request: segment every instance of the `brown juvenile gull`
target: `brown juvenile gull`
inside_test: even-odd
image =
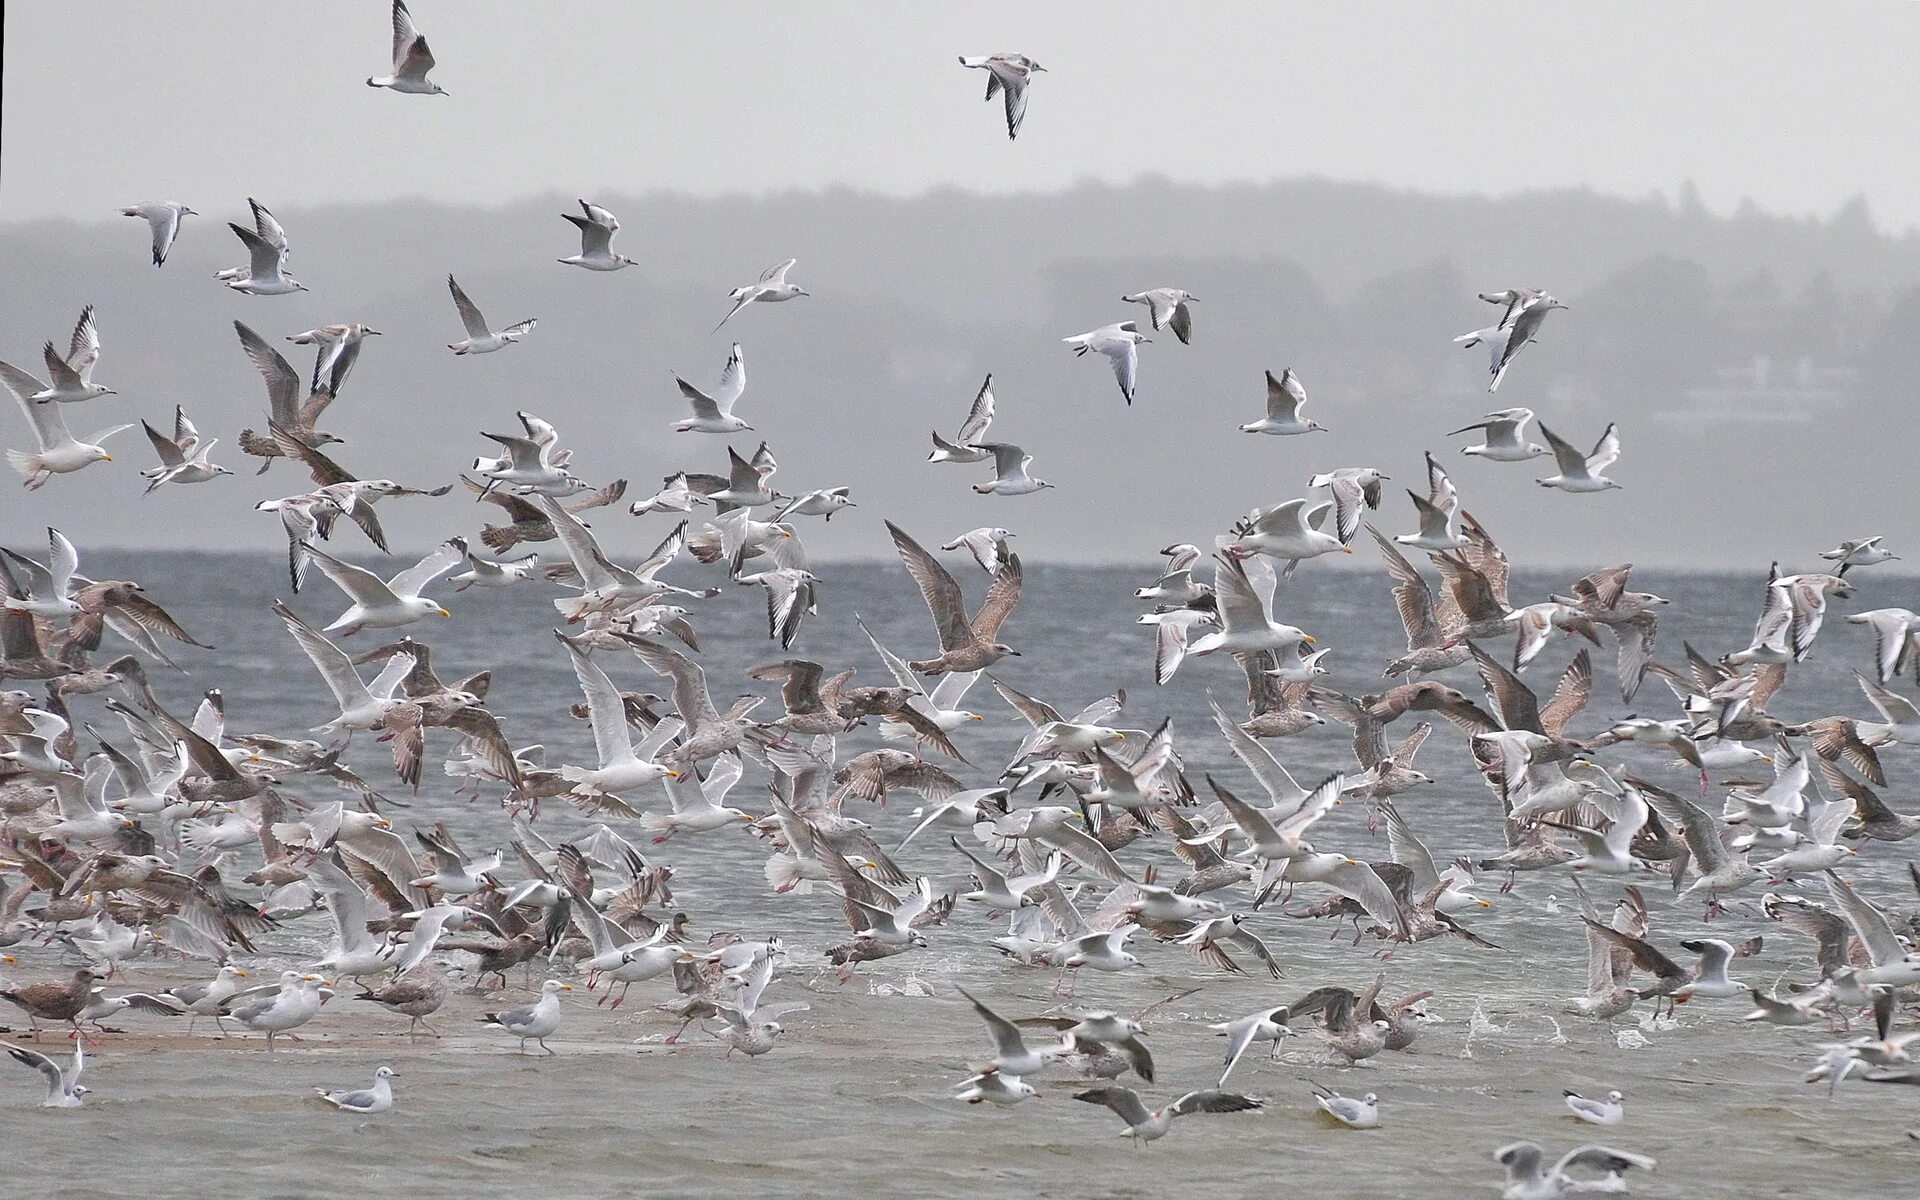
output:
[[[951,573],[904,531],[890,522],[885,522],[903,562],[921,590],[940,637],[942,653],[937,658],[908,662],[909,668],[927,675],[982,670],[1009,655],[1018,656],[1020,652],[996,639],[1001,626],[1020,600],[1023,573],[1018,555],[1009,553],[1000,571],[996,573],[977,614],[970,622],[966,616],[964,595]]]

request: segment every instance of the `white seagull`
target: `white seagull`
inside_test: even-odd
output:
[[[143,470],[140,475],[150,481],[144,494],[148,494],[166,483],[183,484],[203,483],[234,472],[210,462],[209,456],[218,439],[202,441],[197,430],[185,416],[183,408],[176,405],[174,432],[170,438],[143,420],[142,425],[160,461],[160,466]]]
[[[194,209],[177,202],[141,202],[121,209],[121,215],[144,219],[150,225],[153,266],[162,266],[179,232],[181,218],[187,215],[198,215]]]
[[[1306,390],[1289,366],[1277,380],[1269,369],[1266,373],[1266,414],[1262,419],[1239,426],[1240,432],[1279,435],[1294,435],[1325,430],[1325,426],[1311,419],[1302,418],[1300,411],[1307,399]]]
[[[9,464],[25,478],[24,486],[35,491],[54,475],[78,471],[97,462],[112,462],[112,455],[98,443],[118,432],[133,427],[129,424],[116,425],[92,434],[84,441],[75,438],[68,428],[58,405],[37,403],[30,398],[36,393],[46,390],[46,384],[12,365],[0,361],[0,381],[15,396],[33,432],[36,444],[33,449],[7,449],[6,456]]]
[[[973,463],[983,461],[993,454],[980,441],[993,421],[995,402],[992,387],[992,376],[989,372],[976,395],[967,417],[960,427],[953,443],[943,439],[937,430],[931,434],[935,449],[929,454],[928,462]]]
[[[83,311],[73,330],[68,354],[63,358],[50,340],[43,346],[43,356],[52,386],[32,397],[37,402],[79,402],[115,394],[114,390],[92,382],[92,372],[100,356],[101,345],[93,316],[93,305],[88,305]]]
[[[358,1114],[375,1114],[389,1111],[394,1106],[390,1081],[397,1076],[390,1067],[383,1065],[376,1069],[371,1087],[365,1089],[330,1090],[317,1087],[313,1089],[317,1097],[337,1109]]]
[[[467,548],[464,539],[456,537],[442,544],[415,565],[384,581],[372,572],[344,562],[311,546],[306,553],[354,603],[324,631],[342,630],[342,636],[350,636],[364,628],[396,628],[431,616],[450,617],[450,612],[420,592],[465,558]]]
[[[4,1048],[13,1059],[38,1071],[45,1078],[46,1090],[41,1106],[49,1108],[79,1108],[90,1090],[79,1083],[85,1065],[83,1046],[84,1038],[76,1038],[72,1066],[65,1069],[48,1055],[9,1043],[0,1042],[0,1048]]]
[[[440,85],[425,78],[436,64],[425,38],[417,29],[403,0],[392,0],[392,73],[384,77],[370,77],[365,81],[369,87],[382,87],[409,94],[448,95]]]
[[[618,221],[610,211],[581,199],[579,203],[585,215],[560,214],[578,229],[581,237],[581,249],[579,254],[558,259],[560,263],[577,266],[594,271],[607,272],[638,264],[636,260],[611,251],[611,239],[620,226]]]
[[[1023,122],[1027,104],[1027,88],[1032,74],[1047,70],[1035,60],[1024,54],[998,53],[993,55],[976,57],[958,56],[958,61],[963,67],[986,70],[990,73],[984,99],[991,101],[997,93],[1004,93],[1005,114],[1009,140],[1015,139]]]
[[[743,394],[746,383],[743,352],[738,342],[732,344],[730,355],[711,394],[702,391],[676,374],[675,382],[691,406],[694,415],[675,424],[675,432],[698,432],[726,434],[752,430],[753,426],[733,414],[733,408]]]
[[[1546,446],[1526,441],[1523,436],[1524,427],[1535,418],[1533,410],[1522,406],[1487,413],[1479,421],[1451,432],[1448,437],[1476,430],[1484,431],[1481,445],[1461,447],[1462,455],[1477,456],[1500,462],[1522,461],[1551,453]]]
[[[755,302],[783,302],[797,297],[811,295],[806,290],[787,282],[786,275],[798,260],[791,258],[766,270],[755,283],[734,289],[728,296],[735,304],[714,329],[715,333],[744,307]]]
[[[1075,355],[1083,356],[1090,351],[1097,351],[1109,359],[1121,391],[1130,407],[1136,395],[1137,345],[1151,340],[1138,332],[1135,322],[1127,321],[1104,326],[1083,334],[1061,339],[1064,343],[1073,346]]]
[[[1032,477],[1027,470],[1033,459],[1020,446],[1009,443],[983,443],[980,448],[991,452],[995,458],[996,478],[989,483],[973,485],[972,490],[980,495],[995,494],[1007,496],[1029,494],[1054,487],[1052,483]]]
[[[1156,331],[1169,326],[1182,344],[1190,344],[1191,316],[1189,305],[1198,300],[1190,292],[1176,288],[1158,288],[1121,296],[1123,302],[1144,304],[1149,307],[1151,327]]]
[[[229,227],[249,251],[249,264],[244,273],[230,272],[234,277],[225,281],[228,288],[245,294],[261,296],[282,295],[311,290],[286,273],[285,262],[287,252],[283,246],[278,246],[254,230],[229,222]]]
[[[1572,493],[1593,493],[1622,487],[1602,473],[1620,456],[1620,445],[1615,424],[1609,424],[1590,453],[1585,454],[1556,435],[1542,423],[1541,432],[1552,448],[1558,468],[1558,474],[1536,481],[1542,486],[1559,489]]]
[[[535,329],[538,323],[537,318],[524,319],[496,332],[490,328],[485,318],[450,274],[447,280],[452,297],[468,338],[447,345],[456,355],[481,354],[493,352],[520,340]]]

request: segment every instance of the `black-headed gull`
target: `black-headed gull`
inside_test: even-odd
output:
[[[1151,327],[1156,331],[1169,326],[1182,344],[1190,344],[1191,326],[1191,313],[1189,305],[1197,301],[1197,297],[1180,288],[1156,288],[1120,297],[1123,302],[1144,304],[1149,307]]]
[[[1325,431],[1326,427],[1314,420],[1301,417],[1300,409],[1307,402],[1307,392],[1290,366],[1277,380],[1270,370],[1266,372],[1266,415],[1259,420],[1240,425],[1240,432],[1279,435],[1295,435],[1318,431]]]
[[[711,394],[704,392],[676,374],[674,378],[682,394],[692,407],[693,417],[676,422],[674,427],[677,432],[729,433],[752,430],[752,426],[732,412],[746,385],[743,351],[738,342],[732,345],[730,354],[718,381]]]
[[[418,30],[403,0],[393,0],[391,17],[392,29],[392,74],[382,77],[370,77],[365,81],[369,87],[386,88],[408,94],[448,95],[443,88],[426,77],[436,64],[425,38]]]
[[[460,356],[494,352],[522,339],[537,327],[537,318],[524,319],[496,332],[490,328],[485,318],[450,274],[447,281],[452,298],[468,337],[460,342],[448,344],[448,348]]]
[[[637,263],[634,259],[611,251],[611,239],[620,226],[618,220],[606,209],[580,198],[579,203],[585,216],[563,213],[562,217],[575,226],[581,235],[581,251],[576,255],[560,258],[558,262],[600,272],[614,271]]]
[[[715,333],[747,305],[757,302],[782,302],[811,294],[804,289],[787,282],[786,276],[798,259],[790,258],[783,262],[767,269],[755,283],[734,289],[728,296],[735,304],[714,329]]]
[[[203,483],[234,472],[209,461],[209,454],[219,439],[202,441],[197,430],[185,416],[183,408],[176,405],[174,431],[171,438],[155,429],[150,423],[142,422],[145,431],[160,460],[160,466],[143,470],[140,475],[150,482],[144,494],[148,494],[166,483],[185,484]]]
[[[1543,424],[1539,427],[1552,449],[1558,468],[1558,474],[1537,481],[1541,486],[1560,489],[1572,493],[1591,493],[1620,488],[1620,484],[1604,475],[1604,471],[1618,459],[1621,451],[1616,426],[1610,422],[1590,453],[1583,453],[1553,433]]]
[[[198,215],[194,209],[177,202],[141,202],[121,209],[121,215],[144,219],[150,225],[152,261],[157,268],[163,265],[179,231],[181,218],[187,215]]]
[[[1108,358],[1120,389],[1129,406],[1135,398],[1138,356],[1137,345],[1152,341],[1138,332],[1136,322],[1128,321],[1107,325],[1080,335],[1063,338],[1064,343],[1073,346],[1075,356],[1083,356],[1090,351],[1099,352]]]
[[[1009,140],[1015,139],[1023,122],[1027,104],[1027,88],[1032,74],[1047,71],[1037,61],[1024,54],[998,53],[993,55],[976,57],[958,56],[958,60],[964,67],[988,70],[989,79],[984,98],[990,102],[997,93],[1004,93],[1005,114]]]
[[[114,390],[92,382],[92,372],[100,357],[101,347],[92,305],[87,305],[73,329],[68,354],[63,357],[49,340],[42,348],[51,386],[31,398],[37,402],[73,403],[115,394]]]

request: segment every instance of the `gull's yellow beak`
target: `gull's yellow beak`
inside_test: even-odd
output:
[[[383,816],[376,818],[375,826],[379,828],[391,830],[392,826],[391,821]]]
[[[443,618],[450,618],[452,614],[443,607],[436,608],[437,615]]]
[[[248,973],[243,970],[236,970],[235,976],[239,978],[248,978]]]
[[[983,721],[984,717],[979,714],[970,714],[968,716],[969,721]]]
[[[781,536],[789,538],[793,537],[793,531],[784,529],[781,532]]]
[[[742,813],[740,818],[743,822],[751,824],[757,819],[750,814]]]
[[[1762,761],[1770,764],[1774,762],[1774,756],[1767,754],[1761,754]]]
[[[1341,552],[1347,554],[1352,554],[1354,552],[1351,546],[1341,546]]]
[[[1484,909],[1491,909],[1493,906],[1492,902],[1484,899],[1477,900],[1477,902],[1480,907]]]
[[[114,461],[112,454],[103,454],[103,460],[109,462]]]
[[[1303,635],[1302,640],[1303,641],[1308,644],[1317,644],[1317,639],[1311,635]]]
[[[678,781],[682,777],[682,773],[676,770],[668,769],[665,773],[667,776]]]
[[[1127,735],[1123,732],[1116,732],[1117,740],[1123,741],[1127,740]]]
[[[0,964],[12,965],[17,963],[17,959],[9,955],[0,955]]]
[[[575,990],[572,985],[568,985],[562,984],[560,990],[567,991],[571,991]]]

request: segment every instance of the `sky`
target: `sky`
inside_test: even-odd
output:
[[[1920,44],[1920,4],[1896,0],[1645,3],[1228,3],[692,4],[519,0],[418,0],[413,14],[434,49],[449,98],[399,97],[361,85],[388,67],[387,6],[379,0],[200,0],[159,10],[65,0],[15,0],[5,6],[4,155],[0,220],[104,214],[136,199],[298,194],[307,205],[417,197],[481,206],[548,191],[755,193],[842,185],[902,195],[945,186],[1000,193],[1055,190],[1087,177],[1120,184],[1146,174],[1199,183],[1316,176],[1454,193],[1503,193],[1577,184],[1636,197],[1693,180],[1711,209],[1729,212],[1745,197],[1774,212],[1826,215],[1858,193],[1893,231],[1920,224],[1920,107],[1911,99],[1911,47]],[[959,68],[956,55],[1024,51],[1048,66],[1014,147],[980,100],[983,76]]]

